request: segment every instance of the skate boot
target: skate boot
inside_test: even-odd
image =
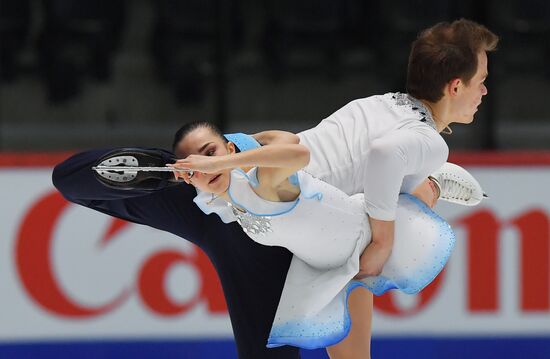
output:
[[[474,206],[479,204],[483,198],[487,198],[489,197],[485,194],[477,180],[467,171],[463,168],[455,164],[447,162],[438,170],[429,177],[437,186],[440,194],[439,199],[453,203],[468,206]]]
[[[92,168],[95,172],[96,178],[103,184],[111,188],[132,190],[137,189],[153,190],[172,185],[176,185],[182,182],[175,179],[172,168],[166,167],[166,164],[175,162],[175,158],[171,153],[161,150],[153,150],[137,148],[125,148],[112,151],[97,161],[96,165]]]

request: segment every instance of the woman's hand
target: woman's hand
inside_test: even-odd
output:
[[[183,159],[178,159],[173,165],[173,167],[192,170],[197,171],[204,173],[215,173],[220,171],[226,168],[223,161],[226,156],[210,156],[198,155],[192,154]]]
[[[189,155],[184,159],[180,159],[172,164],[168,164],[166,166],[182,170],[179,172],[173,172],[176,179],[180,178],[189,184],[192,177],[190,171],[194,172],[211,173],[215,173],[226,168],[223,164],[223,158],[226,156],[213,156],[193,155]]]

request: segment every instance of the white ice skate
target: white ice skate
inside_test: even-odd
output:
[[[487,198],[489,197],[485,194],[477,180],[467,171],[463,168],[455,164],[447,162],[438,170],[429,177],[435,183],[439,190],[440,194],[439,199],[453,203],[468,206],[474,206],[479,204],[483,198]]]

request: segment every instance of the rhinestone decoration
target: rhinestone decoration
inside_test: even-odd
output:
[[[409,109],[417,113],[422,117],[421,121],[427,124],[433,128],[437,130],[436,125],[429,110],[425,107],[423,103],[415,98],[407,94],[403,93],[396,93],[391,96],[397,106],[407,107]]]
[[[265,236],[268,232],[269,233],[273,232],[271,225],[271,217],[267,216],[259,216],[253,215],[244,210],[239,209],[230,203],[227,205],[231,207],[233,213],[237,219],[237,221],[242,228],[245,233],[250,234],[257,235],[261,235]]]

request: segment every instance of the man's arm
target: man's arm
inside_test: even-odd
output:
[[[379,275],[382,271],[383,267],[390,255],[392,250],[394,237],[395,221],[390,221],[378,220],[370,217],[369,220],[372,236],[372,241],[363,252],[360,259],[360,272],[357,274],[356,279],[361,279],[366,277]]]
[[[196,194],[193,188],[184,184],[169,187],[160,180],[157,189],[138,189],[128,190],[114,189],[103,185],[97,180],[91,167],[95,165],[97,161],[113,149],[101,149],[79,153],[59,164],[54,168],[52,179],[54,185],[63,195],[67,200],[115,217],[137,223],[146,225],[175,234],[196,243],[200,237],[200,229],[203,223],[204,215],[195,205],[192,200]],[[169,157],[169,152],[160,150]]]
[[[364,192],[366,207],[371,227],[372,241],[363,253],[360,263],[360,271],[357,277],[365,277],[379,274],[390,255],[394,236],[394,223],[399,193],[405,176],[415,173],[426,173],[426,176],[441,165],[447,159],[448,149],[439,135],[430,129],[413,129],[396,130],[373,142],[367,158],[366,167],[370,173],[366,177]]]

